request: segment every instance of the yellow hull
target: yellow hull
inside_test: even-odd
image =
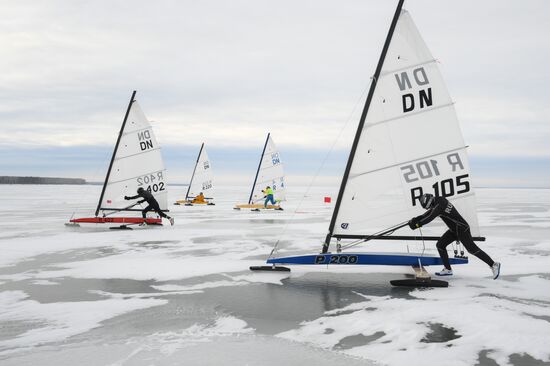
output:
[[[215,205],[212,203],[207,201],[199,202],[195,202],[187,200],[179,200],[174,203],[176,205]]]
[[[245,208],[252,209],[266,209],[263,204],[239,204],[235,206],[235,209],[241,209]],[[280,205],[267,205],[267,209],[281,209]]]

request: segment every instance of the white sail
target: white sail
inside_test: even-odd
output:
[[[162,210],[167,210],[167,188],[164,164],[162,159],[160,147],[156,139],[150,124],[137,102],[133,100],[118,147],[115,152],[112,166],[108,180],[105,184],[105,191],[99,208],[103,210],[118,210],[123,209],[136,201],[126,201],[123,196],[135,196],[138,188],[142,187],[153,194]]]
[[[214,198],[214,191],[212,169],[211,164],[209,159],[205,148],[203,143],[194,171],[194,174],[192,178],[186,199],[191,199],[198,195],[198,194],[202,192],[206,199],[210,199]]]
[[[368,235],[403,222],[426,211],[421,208],[418,199],[423,192],[447,197],[470,224],[473,236],[479,236],[474,194],[470,178],[470,172],[465,146],[453,103],[447,90],[437,64],[419,33],[408,12],[403,10],[396,25],[371,102],[335,222],[333,235]],[[434,233],[441,234],[441,228]]]
[[[269,134],[267,138],[266,145],[261,160],[251,198],[251,203],[255,203],[263,200],[264,194],[262,191],[268,186],[272,188],[274,193],[274,197],[277,202],[286,200],[285,187],[285,183],[283,165],[280,154],[273,140]]]

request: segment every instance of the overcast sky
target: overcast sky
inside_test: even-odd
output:
[[[186,182],[201,142],[206,141],[216,173],[251,180],[266,133],[270,131],[279,146],[290,176],[314,175],[333,143],[335,147],[320,175],[337,177],[342,170],[366,95],[397,1],[380,0],[336,1],[112,1],[17,1],[0,1],[0,175],[78,176],[94,180],[103,177],[129,98],[134,88],[144,113],[153,121],[156,135],[163,147],[166,164],[173,181]],[[548,57],[550,53],[550,2],[545,0],[493,1],[407,0],[405,4],[441,68],[456,107],[471,158],[473,173],[479,185],[550,187],[550,77]]]

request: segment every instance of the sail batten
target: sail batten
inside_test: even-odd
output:
[[[369,92],[354,141],[323,250],[328,246],[331,237],[340,238],[363,238],[382,229],[394,226],[398,222],[404,222],[424,212],[419,203],[420,196],[425,192],[448,198],[468,222],[473,236],[480,237],[475,206],[475,195],[472,186],[466,148],[454,106],[436,62],[407,11],[401,9],[403,1],[399,1]],[[430,236],[430,227],[423,234]]]
[[[445,104],[431,108],[422,110],[415,112],[410,113],[407,115],[399,116],[371,123],[365,126],[365,130],[366,130],[375,126],[389,122],[419,114],[431,112],[435,110],[443,108],[450,107],[454,105],[454,101],[449,103]]]
[[[355,178],[364,175],[376,172],[381,170],[393,168],[397,166],[414,162],[418,160],[428,159],[440,155],[445,154],[456,151],[462,150],[467,148],[467,146],[462,146],[460,147],[448,150],[441,152],[435,153],[431,155],[424,156],[411,160],[399,162],[392,165],[364,172],[353,174],[355,175],[350,175],[350,178]]]
[[[380,77],[382,77],[402,71],[409,69],[409,68],[421,66],[428,65],[432,63],[436,63],[438,61],[435,59],[429,59],[431,60],[421,62],[417,64],[413,65],[409,65],[405,67],[392,70],[386,70],[385,72],[381,73]]]
[[[121,135],[123,136],[134,133],[138,133],[142,131],[144,131],[150,129],[150,126],[147,126],[140,129],[137,129],[133,130],[130,132],[125,132]]]
[[[142,176],[143,175],[138,175],[140,176],[136,176],[128,178],[115,181],[110,181],[109,184],[122,183],[120,182],[130,181],[138,178]],[[144,173],[147,174],[153,174],[162,173],[166,172],[166,170],[163,170],[159,171],[155,171]],[[162,194],[165,192],[161,192],[158,194]]]
[[[160,147],[156,147],[158,148],[150,149],[149,151],[141,152],[140,152],[133,154],[125,156],[123,156],[115,158],[115,162],[116,161],[132,157],[143,154],[149,153],[151,151],[158,150],[160,150]]]

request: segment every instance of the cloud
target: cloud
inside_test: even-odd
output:
[[[138,89],[138,99],[148,118],[154,121],[155,130],[161,144],[194,148],[204,141],[218,149],[254,149],[269,130],[284,149],[311,150],[311,155],[334,144],[339,152],[349,149],[370,82],[396,3],[379,0],[342,2],[334,1],[231,1],[94,1],[50,1],[46,3],[24,0],[0,4],[0,10],[4,15],[0,21],[0,86],[0,147],[22,149],[61,148],[90,149],[113,144],[132,90]],[[546,60],[550,46],[549,2],[541,0],[518,3],[492,0],[480,3],[470,0],[461,2],[417,0],[406,4],[432,52],[438,60],[456,107],[471,156],[501,159],[520,156],[525,158],[550,157],[550,123],[546,89],[549,81]]]

